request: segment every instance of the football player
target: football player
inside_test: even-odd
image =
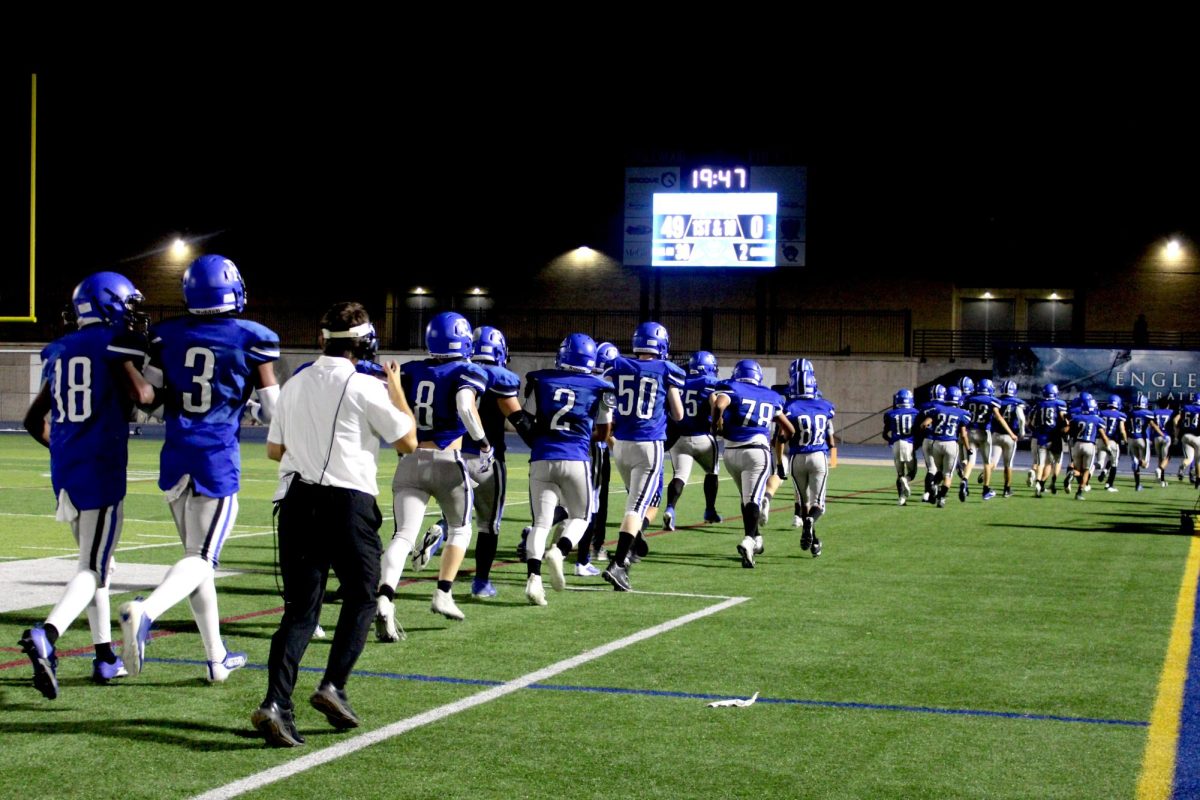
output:
[[[246,305],[246,286],[234,262],[220,255],[204,255],[192,262],[183,274],[182,291],[188,314],[157,323],[150,330],[151,366],[160,371],[165,437],[160,459],[159,488],[165,492],[185,553],[146,600],[127,602],[120,607],[124,659],[130,675],[137,675],[144,666],[144,651],[154,619],[187,598],[206,654],[208,682],[220,682],[246,663],[246,653],[228,651],[220,635],[215,573],[223,546],[237,521],[240,480],[240,422],[252,391],[257,390],[259,422],[268,423],[279,394],[272,363],[279,359],[279,335],[262,325],[239,317]]]
[[[926,469],[922,502],[936,503],[937,495],[937,485],[941,480],[941,476],[937,474],[937,465],[933,456],[933,441],[925,435],[926,427],[924,423],[935,411],[938,405],[944,403],[946,395],[946,387],[941,384],[935,384],[929,388],[928,399],[918,407],[917,425],[914,437],[914,448],[921,450],[924,460]]]
[[[998,463],[1003,465],[1004,484],[1003,497],[1013,496],[1012,485],[1013,466],[1018,440],[1026,435],[1026,424],[1025,403],[1016,396],[1017,386],[1015,381],[1007,380],[1002,383],[999,399],[1000,412],[1009,429],[1016,435],[1012,436],[1001,431],[993,432],[992,445],[989,461],[993,473]]]
[[[478,441],[468,437],[463,440],[462,453],[472,480],[476,485],[473,490],[473,513],[478,530],[475,542],[475,565],[471,593],[477,600],[495,597],[497,592],[490,580],[490,572],[495,560],[506,495],[507,478],[505,432],[505,420],[521,410],[519,399],[519,378],[506,368],[508,352],[507,341],[500,329],[490,326],[480,326],[473,331],[472,362],[479,365],[488,376],[488,387],[479,404],[478,410],[487,441],[493,445],[494,461],[490,469],[480,472],[480,446]],[[444,516],[426,531],[422,551],[432,553],[444,542],[447,528]]]
[[[914,406],[914,398],[911,390],[903,388],[894,393],[893,408],[885,412],[883,437],[893,451],[893,459],[897,476],[896,484],[899,506],[905,506],[911,493],[910,482],[916,477],[917,463],[914,452],[913,437],[918,413]]]
[[[1134,409],[1129,416],[1129,445],[1128,450],[1131,460],[1135,483],[1135,491],[1143,491],[1144,487],[1141,482],[1141,470],[1147,467],[1150,454],[1150,440],[1156,429],[1161,433],[1154,412],[1150,410],[1148,397],[1142,393],[1135,395]]]
[[[719,478],[719,452],[717,440],[711,431],[711,412],[710,397],[720,382],[717,376],[718,365],[716,357],[709,351],[696,351],[689,360],[686,380],[682,395],[685,418],[678,423],[670,426],[678,436],[674,446],[670,448],[673,476],[667,487],[667,504],[663,517],[664,530],[675,530],[675,507],[685,488],[694,463],[698,463],[704,475],[705,523],[717,523],[722,519],[715,509]]]
[[[611,374],[616,394],[616,403],[613,430],[614,443],[612,455],[628,493],[616,551],[604,573],[604,579],[618,591],[631,591],[625,560],[643,527],[643,521],[661,483],[663,455],[667,415],[679,422],[684,416],[681,393],[686,381],[685,372],[667,359],[669,349],[669,335],[666,328],[656,322],[645,322],[637,327],[632,338],[632,348],[635,358],[619,357],[615,359]]]
[[[434,544],[426,539],[421,549],[414,552],[415,541],[430,497],[435,497],[449,525],[430,611],[460,622],[465,617],[452,597],[453,583],[472,536],[473,485],[461,449],[466,434],[480,443],[476,472],[485,473],[492,469],[495,449],[486,436],[476,402],[487,390],[490,378],[481,365],[469,361],[473,348],[472,328],[466,319],[456,312],[442,312],[433,317],[426,328],[426,348],[430,358],[401,365],[402,384],[417,423],[418,450],[399,461],[392,483],[395,532],[383,556],[377,600],[376,639],[382,642],[398,642],[403,636],[395,621],[394,593],[411,552],[416,569],[428,563]]]
[[[760,528],[765,528],[770,508],[770,503],[779,487],[790,474],[790,460],[785,457],[780,461],[776,459],[777,445],[784,441],[775,433],[772,440],[771,454],[772,458],[771,473],[768,479],[760,521]],[[797,377],[806,374],[812,375],[812,383],[815,397],[820,397],[812,362],[806,358],[798,358],[789,363],[789,377],[785,384],[771,386],[772,390],[781,395],[786,403],[794,398],[793,394],[795,387],[803,385],[804,381]],[[801,528],[803,524],[802,504],[797,498],[794,504],[793,528]]]
[[[1156,408],[1152,410],[1159,433],[1152,433],[1150,440],[1151,449],[1157,460],[1156,476],[1162,488],[1168,487],[1167,477],[1170,457],[1170,448],[1172,443],[1171,434],[1173,427],[1172,422],[1177,413],[1172,409],[1169,397],[1164,396],[1159,398]]]
[[[771,464],[770,451],[772,422],[789,438],[795,430],[782,412],[784,401],[780,395],[761,384],[763,375],[761,367],[755,360],[745,359],[735,363],[730,380],[718,386],[711,396],[713,433],[725,437],[725,464],[740,491],[744,537],[736,548],[744,568],[754,568],[756,555],[763,552],[763,542],[759,528],[761,504]]]
[[[1084,500],[1084,493],[1090,490],[1090,479],[1093,462],[1095,458],[1097,435],[1101,439],[1106,449],[1109,442],[1103,418],[1098,415],[1097,403],[1091,393],[1081,393],[1082,404],[1081,411],[1070,416],[1070,424],[1072,447],[1072,462],[1079,479],[1075,499]]]
[[[593,477],[594,511],[585,534],[579,546],[575,572],[576,576],[595,576],[601,573],[590,561],[606,561],[608,556],[604,546],[607,536],[608,499],[611,474],[611,447],[612,439],[610,426],[607,441],[593,441],[591,452]],[[593,373],[612,385],[610,374],[615,359],[620,355],[617,347],[609,342],[597,344],[596,366]]]
[[[1200,489],[1200,466],[1197,461],[1200,456],[1200,394],[1192,391],[1186,398],[1176,419],[1176,434],[1181,440],[1183,451],[1183,459],[1179,471],[1179,478],[1182,479],[1186,472],[1194,486]]]
[[[998,425],[1002,434],[1015,440],[1015,435],[1000,411],[1001,405],[995,394],[994,382],[984,377],[978,384],[976,392],[964,399],[963,406],[971,416],[971,420],[968,424],[968,439],[970,446],[962,473],[963,480],[960,486],[960,500],[965,500],[969,491],[969,478],[975,462],[975,452],[979,452],[983,464],[982,471],[982,499],[986,501],[995,497],[996,493],[991,488],[992,463],[990,457],[992,445],[993,424]]]
[[[964,375],[958,380],[958,387],[961,392],[962,401],[957,405],[964,406],[966,400],[975,394],[975,384],[971,377]],[[970,457],[967,451],[971,449],[970,445],[960,448],[957,467],[958,476],[966,483],[966,466]],[[960,485],[960,500],[964,501],[969,494],[969,485],[964,492]]]
[[[1098,479],[1105,484],[1107,492],[1117,492],[1114,483],[1118,468],[1120,451],[1118,446],[1127,439],[1126,424],[1127,416],[1122,410],[1122,401],[1118,395],[1111,395],[1105,408],[1097,412],[1104,422],[1105,430],[1108,440],[1104,447],[1097,453]]]
[[[1060,458],[1062,450],[1062,429],[1067,417],[1066,403],[1058,397],[1058,388],[1056,384],[1048,383],[1043,387],[1041,400],[1037,402],[1032,411],[1032,420],[1034,437],[1033,458],[1033,468],[1036,474],[1035,496],[1040,497],[1045,493],[1047,478],[1051,478],[1050,490],[1053,495],[1057,493],[1056,481],[1060,471]]]
[[[970,418],[968,412],[961,408],[962,391],[957,385],[945,389],[945,403],[937,403],[925,413],[922,426],[930,443],[931,455],[934,462],[934,471],[941,479],[935,491],[935,504],[943,509],[956,466],[959,452],[971,449],[966,432],[966,425]]]
[[[565,588],[564,559],[581,541],[594,510],[592,479],[591,442],[607,440],[612,417],[612,385],[593,373],[596,365],[596,344],[588,335],[576,333],[565,338],[559,348],[554,369],[531,372],[527,376],[529,413],[534,416],[529,484],[533,523],[527,546],[527,572],[526,597],[531,604],[546,606],[541,570],[543,558],[550,569],[550,585],[558,592]],[[565,509],[566,517],[560,538],[547,550],[547,538],[559,506]]]
[[[822,544],[815,532],[815,524],[824,515],[830,451],[834,428],[835,409],[832,403],[817,396],[816,380],[812,372],[802,370],[795,372],[791,396],[783,411],[792,430],[787,438],[789,467],[802,522],[801,549],[810,551],[815,559],[822,553]],[[776,453],[781,464],[784,460],[783,440],[777,440]]]
[[[140,371],[146,357],[145,316],[138,309],[145,299],[127,278],[115,272],[98,272],[84,279],[72,292],[71,310],[63,316],[78,327],[42,349],[42,384],[24,418],[25,430],[49,450],[51,481],[57,503],[57,520],[68,523],[80,550],[77,570],[44,622],[24,631],[18,643],[32,663],[34,687],[48,700],[58,698],[56,642],[86,608],[95,654],[92,664],[92,680],[102,684],[126,674],[125,666],[112,650],[109,593],[113,554],[122,532],[130,417],[135,403],[150,404],[155,393]]]

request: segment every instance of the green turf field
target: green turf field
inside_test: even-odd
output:
[[[22,629],[44,618],[49,606],[0,613],[0,797],[191,797],[284,764],[284,777],[249,796],[289,798],[744,797],[863,798],[1133,798],[1190,538],[1176,534],[1180,510],[1194,505],[1197,492],[1183,483],[1135,494],[1126,479],[1116,495],[1094,490],[1080,503],[1063,494],[1038,500],[1021,483],[1014,498],[962,504],[896,506],[891,466],[842,466],[832,472],[829,511],[817,529],[825,548],[818,560],[799,550],[789,497],[777,497],[757,569],[744,570],[737,555],[739,520],[654,535],[649,557],[631,571],[635,594],[615,594],[599,579],[568,578],[569,586],[597,591],[549,592],[545,609],[525,604],[523,565],[512,563],[513,546],[529,517],[524,460],[510,463],[509,498],[493,601],[470,601],[466,577],[455,592],[468,620],[456,624],[428,612],[431,569],[397,592],[397,611],[409,639],[394,645],[369,643],[347,692],[366,727],[338,734],[306,703],[328,650],[326,641],[311,644],[297,693],[297,723],[309,743],[298,750],[266,750],[247,721],[265,691],[265,660],[281,604],[274,577],[270,506],[275,471],[259,444],[247,444],[238,533],[226,544],[221,567],[240,573],[218,581],[228,643],[249,653],[250,666],[215,687],[204,683],[203,652],[185,603],[159,621],[142,676],[103,688],[90,684],[91,644],[83,616],[59,641],[61,697],[48,702],[31,686],[29,663],[14,646]],[[46,451],[22,436],[0,437],[0,563],[75,553],[67,526],[54,522]],[[180,556],[166,508],[154,481],[158,441],[132,440],[129,496],[119,564],[170,564]],[[470,707],[357,750],[360,736],[491,690]],[[703,494],[696,484],[682,498],[679,525],[699,523]],[[304,771],[293,761],[341,744],[337,757]],[[708,708],[710,700],[758,694],[749,708]],[[524,689],[504,685],[556,664],[558,671]],[[732,517],[738,504],[726,479],[718,508]],[[338,606],[328,606],[321,621],[331,634]],[[379,497],[390,533],[390,493]],[[391,459],[385,456],[381,483],[391,482]],[[615,522],[624,498],[617,494],[610,506]],[[113,610],[131,594],[113,594]]]

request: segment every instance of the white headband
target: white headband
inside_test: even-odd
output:
[[[369,322],[352,327],[345,331],[332,331],[322,328],[322,334],[325,339],[348,338],[356,339],[368,335],[374,331],[373,325]]]

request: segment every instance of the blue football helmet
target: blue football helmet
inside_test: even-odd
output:
[[[795,378],[789,386],[790,391],[794,396],[807,399],[811,399],[819,397],[818,385],[814,373],[810,371],[805,371],[801,370],[797,374]]]
[[[425,334],[427,351],[430,356],[436,358],[469,358],[473,351],[472,330],[470,324],[462,315],[455,312],[442,312],[433,317],[427,326]]]
[[[893,403],[893,408],[913,408],[914,404],[914,397],[912,391],[906,388],[902,388],[895,393]]]
[[[472,334],[472,360],[477,362],[490,363],[503,367],[507,362],[508,351],[505,335],[498,329],[491,326],[482,326],[475,329]]]
[[[732,370],[731,380],[750,383],[754,385],[761,385],[763,375],[761,367],[758,362],[752,359],[744,359],[737,362]]]
[[[951,386],[946,388],[945,393],[945,402],[954,406],[960,406],[963,398],[963,390],[958,386]]]
[[[815,370],[811,361],[806,358],[799,358],[792,361],[789,366],[789,386],[797,386],[797,377],[805,373],[815,375]]]
[[[242,277],[234,262],[220,255],[205,255],[194,260],[185,271],[182,278],[182,287],[185,304],[192,315],[210,315],[231,312],[240,313],[244,310],[246,302],[246,288]]]
[[[666,328],[657,322],[645,322],[638,325],[632,337],[632,352],[637,353],[648,353],[664,359],[668,356],[669,348],[669,335]]]
[[[1059,391],[1057,385],[1052,383],[1049,383],[1044,385],[1042,392],[1044,399],[1057,399]]]
[[[1002,383],[1000,393],[1000,397],[1015,397],[1018,389],[1016,381],[1011,380],[1007,380]]]
[[[1135,408],[1139,410],[1146,410],[1149,406],[1149,400],[1147,395],[1139,392],[1135,397]]]
[[[975,390],[975,385],[973,380],[968,376],[963,376],[958,380],[958,385],[964,397],[967,397],[973,394]]]
[[[705,375],[714,376],[717,374],[718,366],[716,357],[709,351],[700,350],[695,352],[690,358],[688,364],[688,375]]]
[[[929,402],[945,402],[947,388],[941,384],[934,384],[929,391]]]
[[[574,333],[567,336],[560,345],[555,362],[558,369],[591,374],[597,366],[597,347],[595,341],[588,335],[581,333]]]
[[[608,373],[612,369],[613,363],[620,355],[618,348],[610,342],[604,342],[597,345],[596,356],[596,365],[593,371],[596,374],[603,375]]]
[[[1085,393],[1081,395],[1085,410],[1089,413],[1096,413],[1098,406],[1096,400],[1090,393]]]
[[[115,272],[103,271],[92,274],[79,283],[72,292],[71,304],[75,321],[79,327],[98,321],[108,325],[123,324],[133,328],[146,319],[139,309],[144,302],[144,297],[125,276]]]
[[[1109,399],[1107,404],[1110,409],[1120,410],[1122,407],[1122,402],[1121,398],[1117,395],[1111,395]]]
[[[977,385],[978,393],[988,396],[994,396],[995,392],[995,385],[991,379],[983,378]]]

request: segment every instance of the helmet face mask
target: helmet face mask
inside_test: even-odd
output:
[[[632,337],[632,352],[639,354],[649,354],[663,359],[667,358],[669,351],[669,335],[665,327],[656,322],[645,322],[638,325]]]
[[[696,352],[690,357],[687,370],[689,375],[703,375],[716,376],[718,367],[716,358],[711,352],[701,350]]]
[[[508,352],[506,338],[500,330],[491,326],[482,326],[474,329],[472,336],[472,360],[477,362],[490,363],[503,367],[507,364]]]
[[[758,362],[752,359],[744,359],[737,362],[733,369],[731,379],[735,381],[750,383],[757,386],[761,384],[763,375],[761,367]]]
[[[597,363],[596,353],[597,347],[593,339],[588,335],[581,333],[573,333],[566,337],[560,345],[556,358],[556,365],[558,369],[589,374],[595,370]]]
[[[448,359],[469,358],[473,352],[472,329],[468,321],[462,315],[455,312],[442,312],[433,317],[426,328],[426,348],[430,357]]]
[[[225,313],[241,313],[245,308],[247,295],[244,281],[234,262],[220,255],[205,255],[194,260],[185,271],[182,278],[183,297],[189,313],[196,315],[213,315]]]
[[[64,313],[64,320],[72,322],[80,328],[98,321],[107,325],[122,324],[131,329],[144,331],[148,325],[148,316],[140,310],[145,298],[124,275],[114,272],[103,271],[92,274],[79,283],[73,291],[70,311]]]

